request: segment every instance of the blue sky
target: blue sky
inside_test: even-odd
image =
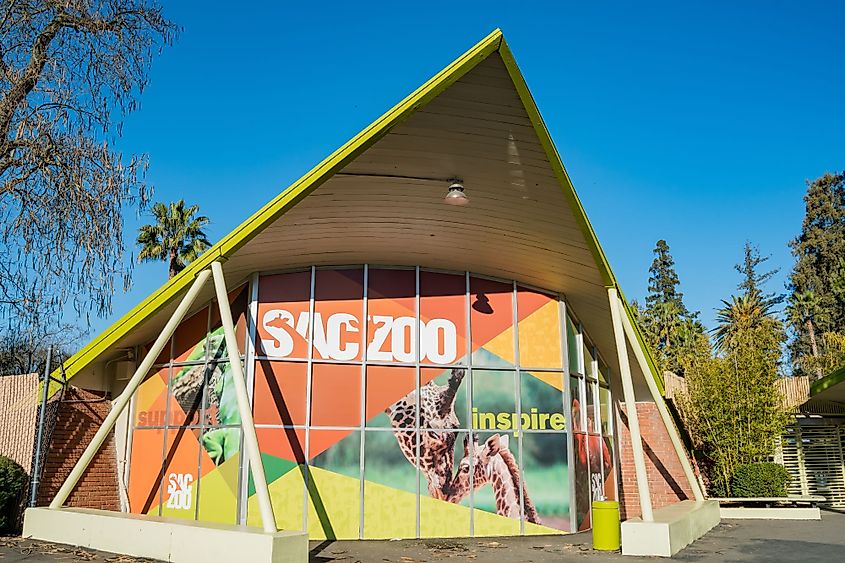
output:
[[[273,1],[235,8],[230,2],[165,1],[165,14],[185,28],[176,44],[155,61],[140,109],[126,121],[120,149],[149,154],[148,180],[155,185],[155,200],[169,201],[183,197],[211,217],[210,239],[219,239],[330,152],[496,27],[504,31],[611,263],[628,297],[643,298],[655,240],[663,237],[670,243],[689,308],[702,311],[704,323],[712,325],[715,308],[734,291],[739,278],[732,267],[741,257],[742,243],[749,238],[783,270],[770,289],[781,290],[792,261],[787,244],[801,226],[805,180],[845,167],[845,114],[843,110],[845,37],[840,24],[845,13],[842,2],[658,2],[440,3],[298,3],[293,9]],[[164,264],[136,265],[132,292],[115,296],[113,316],[94,321],[94,335],[166,280]],[[129,234],[149,218],[130,216],[126,225]]]

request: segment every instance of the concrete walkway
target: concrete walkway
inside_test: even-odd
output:
[[[311,561],[315,563],[367,563],[371,562],[404,563],[467,561],[475,563],[535,562],[556,561],[589,563],[593,561],[637,561],[633,558],[623,558],[619,553],[599,553],[591,550],[589,533],[561,537],[534,537],[487,539],[441,540],[363,541],[311,542]],[[702,562],[831,562],[845,559],[845,514],[824,511],[822,521],[726,521],[676,556],[676,560]],[[112,563],[133,563],[145,560],[72,547],[0,536],[0,563],[59,563],[89,561]]]
[[[531,537],[459,540],[420,540],[322,543],[312,542],[311,561],[322,563],[388,562],[407,563],[443,561],[470,561],[478,563],[531,562],[562,561],[566,562],[633,561],[642,560],[659,561],[663,558],[642,558],[624,557],[619,553],[604,553],[591,550],[591,536],[587,533],[560,537]],[[723,520],[722,524],[675,556],[674,560],[704,562],[822,562],[845,561],[845,514],[823,511],[822,521]]]

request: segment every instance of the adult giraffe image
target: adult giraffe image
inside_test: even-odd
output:
[[[431,497],[443,500],[449,495],[454,463],[454,446],[457,436],[455,429],[459,428],[460,423],[454,409],[457,392],[465,376],[466,370],[462,368],[453,368],[446,386],[431,381],[419,389],[419,434],[417,433],[415,416],[417,400],[417,390],[412,391],[385,410],[390,418],[394,434],[401,450],[408,461],[416,467],[418,462],[416,436],[419,435],[419,468],[427,479],[429,493]]]

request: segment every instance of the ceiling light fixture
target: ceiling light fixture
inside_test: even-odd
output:
[[[336,177],[363,178],[371,178],[391,180],[405,180],[435,182],[449,182],[449,189],[443,201],[449,205],[464,206],[468,204],[470,200],[466,195],[463,181],[458,177],[444,178],[407,176],[398,174],[369,173],[365,172],[356,173],[354,172],[339,172],[335,174]]]
[[[445,203],[450,205],[461,206],[465,205],[469,203],[469,199],[464,192],[464,185],[458,181],[453,181],[449,187],[448,192],[444,199]]]

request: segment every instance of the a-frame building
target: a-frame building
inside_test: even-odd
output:
[[[662,388],[617,282],[502,33],[497,29],[299,179],[67,361],[62,368],[72,384],[111,392],[116,406],[90,450],[117,424],[117,457],[126,461],[127,512],[184,519],[308,531],[312,538],[374,538],[552,534],[589,529],[591,500],[619,500],[630,525],[689,517],[707,507],[660,394]],[[703,524],[682,541],[643,551],[628,533],[628,553],[676,551],[712,526],[712,506]],[[86,453],[52,505],[57,509],[66,501],[86,464]],[[666,517],[661,508],[685,499],[689,503]]]

